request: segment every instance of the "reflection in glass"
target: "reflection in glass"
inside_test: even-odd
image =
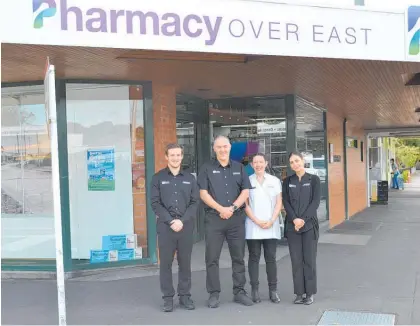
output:
[[[198,98],[184,94],[177,94],[177,105],[176,110],[177,114],[176,119],[177,142],[184,148],[184,156],[182,164],[182,169],[195,175],[197,172],[197,162],[196,139],[197,106]]]
[[[297,149],[304,155],[306,172],[319,176],[321,183],[321,202],[320,207],[318,210],[318,216],[320,220],[325,220],[327,216],[326,198],[328,190],[328,186],[326,180],[327,169],[325,160],[326,150],[324,144],[325,139],[323,115],[322,109],[303,99],[304,98],[297,97],[296,104],[296,117]]]
[[[66,84],[66,93],[70,200],[70,212],[72,255],[73,259],[86,260],[90,259],[90,251],[104,249],[102,240],[104,236],[136,234],[137,244],[143,248],[143,257],[147,257],[148,253],[147,242],[147,223],[145,191],[144,130],[142,86],[100,84]],[[113,151],[114,155],[115,179],[115,186],[111,189],[102,189],[98,191],[91,191],[88,186],[88,168],[86,162],[87,153],[91,151]]]
[[[227,136],[230,140],[232,145],[231,154],[231,158],[244,164],[246,170],[249,175],[254,173],[249,161],[255,153],[260,152],[265,154],[269,162],[268,169],[270,173],[282,179],[286,176],[287,168],[286,133],[285,104],[283,98],[231,98],[233,99],[212,100],[209,107],[211,128],[212,133],[210,136],[212,140],[219,135]]]
[[[177,140],[179,144],[183,147],[184,151],[184,157],[182,163],[182,169],[188,172],[193,173],[197,173],[195,136],[195,129],[194,122],[181,122],[178,120],[176,124],[177,136]]]
[[[185,94],[177,94],[176,119],[177,142],[183,147],[184,153],[184,157],[182,163],[182,168],[183,170],[192,174],[196,177],[198,169],[197,164],[198,157],[197,152],[196,132],[197,122],[197,103],[201,100]],[[194,220],[194,235],[197,240],[200,236],[200,227],[203,216],[203,211],[200,209],[197,216]]]
[[[20,87],[2,88],[1,127],[1,188],[2,238],[2,258],[55,258],[51,164],[50,140],[48,135],[44,99],[44,87],[41,85]]]

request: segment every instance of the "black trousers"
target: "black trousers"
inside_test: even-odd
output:
[[[163,297],[173,297],[175,293],[172,276],[172,268],[175,252],[177,253],[177,257],[179,268],[177,293],[182,296],[185,295],[190,296],[191,284],[191,259],[193,244],[193,223],[190,221],[185,223],[183,229],[179,232],[175,232],[168,225],[158,221],[157,228],[160,265],[160,284]]]
[[[277,291],[277,268],[276,261],[277,239],[265,239],[261,240],[247,240],[248,252],[249,250],[248,270],[250,279],[250,283],[252,288],[258,288],[259,284],[259,264],[261,253],[261,247],[265,248],[264,249],[264,256],[266,264],[266,271],[269,289],[271,291]]]
[[[317,253],[318,236],[315,228],[311,228],[310,230],[303,232],[297,234],[291,225],[287,231],[287,235],[288,243],[292,266],[293,275],[294,291],[295,295],[312,295],[317,293],[316,259]]]
[[[217,213],[207,213],[205,223],[205,237],[206,245],[205,256],[207,277],[206,278],[207,293],[221,292],[219,273],[219,260],[225,238],[227,241],[232,262],[233,293],[236,294],[243,291],[246,282],[244,256],[245,252],[245,212],[241,211],[236,213],[228,220],[221,219]]]

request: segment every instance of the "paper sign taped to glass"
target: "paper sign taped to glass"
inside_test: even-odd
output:
[[[87,150],[87,162],[88,184],[88,191],[115,191],[115,153],[113,148],[111,149]]]

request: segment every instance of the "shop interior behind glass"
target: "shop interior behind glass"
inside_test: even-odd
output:
[[[180,94],[177,97],[177,129],[178,141],[184,148],[184,155],[183,168],[194,174],[198,172],[197,153],[197,146],[199,146],[197,124],[202,118],[197,111],[198,106],[208,105],[210,141],[220,134],[229,138],[232,144],[231,158],[244,164],[246,170],[249,175],[254,174],[250,161],[255,153],[264,153],[268,161],[267,172],[276,176],[282,180],[287,176],[288,156],[286,139],[287,127],[285,101],[284,97],[262,97],[228,98],[206,101]],[[321,180],[322,192],[322,199],[319,211],[320,220],[327,219],[326,202],[327,188],[326,179],[323,113],[321,109],[297,96],[296,103],[296,130],[297,148],[305,156],[305,166],[308,172],[319,176]],[[210,157],[214,157],[214,152],[210,149]]]

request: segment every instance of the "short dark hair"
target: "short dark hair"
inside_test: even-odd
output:
[[[291,157],[295,155],[296,156],[300,157],[301,159],[305,159],[304,158],[303,154],[298,151],[292,151],[289,155],[288,159],[289,157],[289,161]]]
[[[267,159],[264,153],[259,152],[255,154],[252,156],[252,162],[254,158],[258,156],[259,156],[263,157],[264,161],[268,162],[267,161]]]
[[[169,150],[173,149],[177,149],[177,148],[181,149],[181,153],[183,154],[184,153],[184,149],[183,148],[180,144],[176,143],[171,143],[167,145],[165,151],[165,155],[168,155]]]

